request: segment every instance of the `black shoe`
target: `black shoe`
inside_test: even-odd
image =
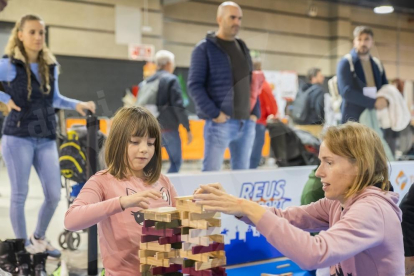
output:
[[[33,255],[33,264],[32,275],[35,276],[47,276],[46,269],[46,261],[48,254],[46,253],[37,253]]]
[[[32,271],[31,270],[31,258],[30,253],[26,252],[19,252],[17,253],[18,267],[18,276],[30,276]]]
[[[2,242],[0,240],[0,268],[5,271],[13,274],[17,273],[17,262],[15,253],[14,248],[14,244],[11,242],[6,241]]]

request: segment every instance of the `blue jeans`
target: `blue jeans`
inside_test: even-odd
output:
[[[256,133],[252,151],[250,159],[250,169],[255,169],[259,166],[262,155],[262,151],[265,139],[266,126],[261,124],[256,124]]]
[[[178,130],[167,130],[162,132],[163,147],[164,146],[165,147],[170,159],[170,167],[168,171],[168,173],[175,173],[179,172],[182,162],[182,156],[181,141]]]
[[[3,156],[6,164],[11,186],[11,193],[10,216],[12,225],[16,238],[22,238],[27,240],[26,223],[24,209],[29,187],[28,182],[32,165],[33,165],[40,179],[45,198],[39,212],[37,225],[34,234],[40,238],[44,237],[48,226],[54,213],[60,199],[61,183],[57,146],[55,140],[44,138],[18,137],[15,136],[3,135],[1,143]]]
[[[203,171],[219,171],[222,165],[225,151],[228,146],[231,154],[231,166],[232,170],[249,169],[250,157],[255,136],[255,122],[248,120],[240,120],[230,119],[223,123],[216,123],[211,120],[206,120],[204,128],[204,136],[205,144],[203,166]]]

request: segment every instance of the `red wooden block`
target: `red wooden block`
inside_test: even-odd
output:
[[[158,230],[153,227],[143,227],[142,230],[142,234],[145,235],[152,235],[164,237],[171,237],[174,235],[176,235],[181,233],[181,228],[163,229]]]
[[[196,271],[194,267],[188,267],[182,269],[182,273],[188,274],[192,276],[225,276],[228,274],[225,272],[225,268],[221,267],[218,267],[210,269],[198,271]]]
[[[145,220],[143,224],[143,227],[151,227],[155,226],[156,221],[150,220]]]
[[[224,250],[224,244],[222,243],[214,243],[207,246],[196,246],[192,247],[192,254],[197,254],[210,252]]]
[[[213,273],[213,276],[227,276],[227,275],[226,271],[224,267],[216,267],[211,269]]]
[[[151,268],[151,272],[153,275],[169,273],[174,272],[176,272],[182,269],[182,266],[178,264],[171,264],[170,267],[166,268],[167,267],[157,267]]]
[[[141,243],[145,243],[149,242],[158,241],[160,237],[159,236],[147,235],[142,235],[141,238]]]
[[[159,237],[158,242],[161,245],[170,244],[174,243],[181,242],[181,236],[179,233],[178,235],[174,235],[171,237]]]

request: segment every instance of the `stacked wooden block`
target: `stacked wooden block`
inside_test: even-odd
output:
[[[139,255],[140,259],[140,271],[143,276],[164,275],[168,275],[172,276],[184,274],[194,276],[226,276],[225,268],[220,267],[226,264],[226,260],[224,248],[224,237],[220,234],[221,230],[221,222],[219,213],[209,212],[204,211],[202,206],[195,203],[192,196],[176,198],[177,208],[167,207],[155,209],[150,209],[143,211],[145,220],[142,232]]]
[[[139,253],[140,263],[140,271],[142,276],[164,275],[173,276],[183,275],[180,271],[182,268],[183,259],[180,258],[180,250],[182,246],[181,239],[180,216],[176,208],[168,207],[162,207],[164,208],[150,209],[143,211],[144,215],[144,224],[142,229],[142,233]]]
[[[197,205],[194,201],[192,196],[180,197],[176,198],[177,209],[180,213],[182,227],[181,238],[183,245],[180,251],[180,257],[186,259],[183,264],[182,272],[194,276],[222,276],[227,275],[225,271],[221,266],[226,265],[226,260],[224,248],[224,238],[221,234],[221,226],[220,213],[208,212],[204,211],[202,205]]]

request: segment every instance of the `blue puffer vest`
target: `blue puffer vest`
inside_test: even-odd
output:
[[[22,137],[30,137],[56,139],[56,121],[55,112],[53,107],[54,81],[54,72],[56,64],[49,65],[50,82],[51,90],[49,94],[44,94],[41,89],[41,85],[32,71],[31,76],[31,81],[32,91],[30,99],[28,101],[27,79],[27,75],[24,62],[18,59],[11,58],[11,62],[15,65],[16,71],[16,76],[14,80],[10,82],[2,82],[5,92],[10,95],[15,104],[21,108],[20,112],[13,110],[8,115],[4,124],[3,134],[8,135]]]

